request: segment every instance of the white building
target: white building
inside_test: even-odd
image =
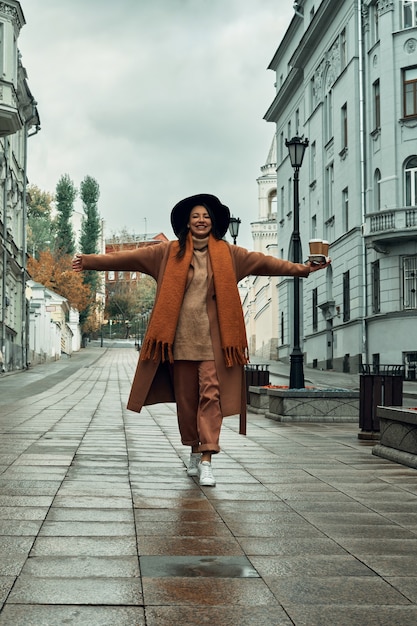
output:
[[[33,365],[47,361],[60,359],[62,354],[69,355],[81,348],[81,338],[78,311],[70,308],[67,299],[33,280],[27,280],[27,298],[29,305],[29,341],[28,362]]]
[[[308,239],[317,237],[329,240],[332,266],[301,281],[302,295],[303,347],[306,362],[311,366],[355,372],[362,363],[405,364],[409,373],[417,363],[417,12],[417,0],[301,0],[296,3],[294,16],[269,66],[276,76],[276,95],[265,116],[266,120],[276,124],[277,152],[277,233],[279,256],[291,259],[291,236],[293,223],[292,170],[284,140],[297,136],[309,138],[309,144],[300,173],[300,228],[304,259],[308,254]],[[278,348],[280,358],[288,359],[292,344],[292,280],[282,279],[278,284],[279,321]]]
[[[0,347],[4,360],[5,370],[19,369],[26,366],[27,360],[28,339],[27,334],[28,325],[25,293],[26,289],[26,189],[27,180],[26,160],[28,137],[36,133],[39,127],[39,119],[35,101],[28,87],[25,70],[22,65],[17,46],[20,31],[25,22],[19,1],[7,0],[0,3],[0,278]]]
[[[249,353],[269,360],[278,358],[278,311],[277,292],[278,278],[265,276],[248,276],[241,284],[242,303],[248,340]],[[276,142],[274,136],[265,165],[261,167],[262,175],[257,179],[258,189],[258,220],[251,223],[253,246],[255,251],[276,256],[278,251],[277,242],[277,230],[276,207],[277,194],[276,163]]]

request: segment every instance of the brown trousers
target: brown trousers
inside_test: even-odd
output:
[[[177,408],[178,423],[182,444],[189,446],[197,446],[200,452],[209,451],[217,454],[220,450],[219,441],[222,419],[219,385],[214,361],[187,361],[177,360],[174,365],[174,386]]]

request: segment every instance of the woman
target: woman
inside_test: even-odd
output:
[[[199,476],[200,486],[216,486],[211,464],[212,455],[220,452],[219,439],[223,416],[240,414],[240,434],[246,434],[246,400],[244,374],[244,366],[248,359],[246,334],[237,283],[249,275],[281,275],[307,277],[309,273],[328,265],[296,264],[232,245],[223,240],[228,228],[230,217],[229,209],[211,194],[199,194],[184,199],[174,206],[171,215],[171,223],[178,240],[128,251],[122,251],[101,255],[76,254],[72,263],[74,271],[93,270],[139,271],[154,277],[157,282],[155,304],[142,347],[127,406],[131,410],[139,412],[143,406],[160,402],[176,402],[178,422],[182,443],[192,448],[187,472],[189,476]]]

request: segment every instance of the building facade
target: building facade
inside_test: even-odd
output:
[[[357,373],[362,364],[404,364],[408,375],[412,379],[417,360],[417,0],[301,0],[295,4],[294,16],[269,66],[276,76],[276,95],[264,118],[276,125],[277,152],[277,236],[280,257],[291,259],[291,237],[294,211],[292,191],[293,172],[284,140],[296,136],[308,138],[309,143],[300,172],[299,210],[303,257],[307,259],[309,238],[321,238],[330,241],[331,267],[302,281],[303,350],[306,362],[314,367]],[[280,358],[287,359],[291,351],[293,305],[292,280],[282,279],[278,283],[279,321],[278,349]]]
[[[28,138],[39,130],[39,118],[35,101],[28,87],[25,69],[22,65],[17,45],[19,34],[25,22],[19,1],[8,0],[0,3],[0,197],[0,347],[6,371],[26,367],[28,360],[28,330],[29,326],[26,296],[26,256],[26,190],[27,182],[26,161]]]
[[[261,276],[249,276],[240,284],[240,290],[248,340],[249,354],[269,360],[278,358],[278,334],[277,277]],[[255,251],[276,256],[278,251],[277,240],[277,229],[276,208],[277,204],[276,151],[276,141],[274,136],[265,164],[261,168],[261,176],[257,178],[258,192],[258,219],[251,223],[253,246]]]

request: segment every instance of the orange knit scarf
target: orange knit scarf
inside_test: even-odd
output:
[[[191,233],[188,234],[184,256],[180,259],[176,256],[179,249],[179,242],[175,241],[171,244],[167,263],[159,292],[141,351],[140,360],[152,359],[173,362],[173,346],[176,329],[187,281],[188,272],[193,254],[193,245]],[[227,243],[210,235],[208,245],[208,252],[213,274],[222,350],[226,366],[243,365],[248,362],[247,342],[242,309],[230,252]]]

